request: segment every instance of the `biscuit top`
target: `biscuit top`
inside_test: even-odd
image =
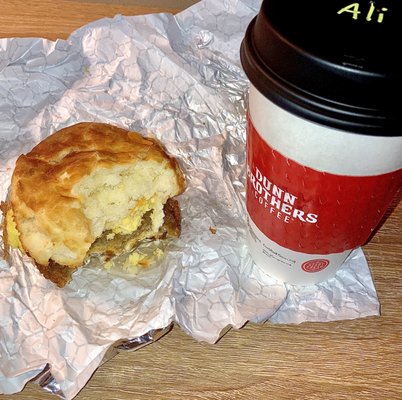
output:
[[[157,186],[162,184],[158,178],[171,181],[163,194],[164,202],[167,198],[181,193],[184,189],[184,178],[176,160],[168,155],[157,140],[146,138],[135,132],[131,132],[108,124],[83,122],[63,129],[46,138],[25,155],[21,155],[17,161],[12,179],[10,197],[14,218],[23,248],[39,264],[46,265],[51,259],[61,264],[74,267],[82,263],[89,248],[99,234],[95,232],[94,223],[88,216],[86,209],[96,203],[86,203],[83,195],[73,188],[95,173],[99,175],[104,170],[109,171],[109,177],[115,175],[121,185],[127,185],[127,180],[121,181],[125,168],[134,168],[139,162],[152,167],[149,178]],[[110,186],[106,180],[103,184],[105,189]],[[163,176],[162,171],[168,171],[170,175]],[[136,176],[135,168],[129,172]],[[129,193],[126,197],[131,198],[134,194]],[[143,186],[140,180],[137,186]]]

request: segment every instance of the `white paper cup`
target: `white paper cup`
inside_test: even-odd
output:
[[[241,48],[242,64],[251,81],[248,102],[247,157],[247,205],[250,251],[255,263],[272,276],[292,284],[314,284],[332,277],[353,249],[365,244],[378,226],[400,186],[402,178],[402,136],[397,109],[388,97],[401,88],[401,70],[396,73],[385,53],[380,63],[345,65],[337,55],[328,53],[328,41],[335,24],[346,23],[345,41],[350,34],[349,21],[338,19],[331,13],[325,26],[325,6],[321,10],[320,30],[314,29],[314,20],[307,24],[316,35],[305,31],[307,37],[301,40],[294,32],[304,33],[297,24],[305,24],[309,13],[308,4],[304,3],[294,19],[290,21],[291,29],[276,20],[286,17],[286,0],[265,0],[257,18],[250,25]],[[347,49],[360,49],[360,36]],[[316,41],[318,31],[324,37]],[[343,53],[340,46],[333,51]],[[328,13],[333,11],[328,2]],[[372,35],[378,33],[376,26]]]
[[[333,276],[353,249],[365,243],[381,220],[400,184],[402,176],[402,137],[379,137],[348,133],[321,126],[296,116],[278,107],[251,85],[249,96],[248,134],[247,143],[247,203],[250,251],[256,263],[273,276],[291,284],[307,284],[316,283]]]

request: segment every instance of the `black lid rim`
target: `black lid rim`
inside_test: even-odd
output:
[[[400,130],[400,124],[396,108],[387,111],[380,109],[365,108],[343,103],[333,102],[295,87],[274,74],[261,59],[258,55],[252,43],[251,35],[256,19],[255,17],[248,26],[247,31],[240,48],[240,58],[244,70],[253,85],[267,98],[280,107],[298,116],[325,126],[349,132],[373,136],[401,136]]]

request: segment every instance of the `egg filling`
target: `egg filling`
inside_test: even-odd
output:
[[[120,165],[112,168],[97,168],[73,187],[72,193],[80,200],[82,212],[90,222],[91,231],[95,240],[105,234],[107,240],[113,240],[116,235],[130,235],[138,230],[143,223],[146,215],[148,221],[146,229],[142,228],[141,238],[155,236],[164,221],[164,206],[168,199],[174,196],[178,190],[177,180],[174,171],[169,166],[168,162],[162,163],[149,160],[125,166]]]

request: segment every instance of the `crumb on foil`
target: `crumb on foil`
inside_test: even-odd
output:
[[[131,275],[135,275],[139,273],[141,269],[147,268],[154,262],[162,258],[164,253],[162,249],[157,248],[150,254],[145,254],[139,251],[136,251],[129,254],[123,263],[119,264],[115,263],[113,259],[109,260],[103,264],[104,270],[110,271],[114,268],[120,268]]]

